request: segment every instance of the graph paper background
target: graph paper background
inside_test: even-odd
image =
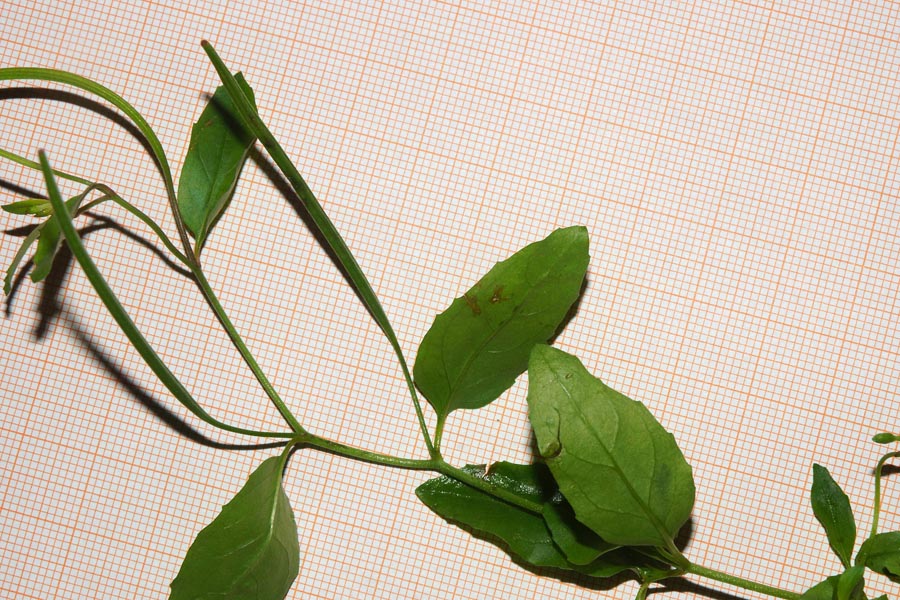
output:
[[[827,465],[855,505],[861,530],[870,525],[871,469],[880,451],[869,439],[877,430],[898,430],[900,248],[894,239],[900,220],[900,4],[885,1],[508,3],[404,2],[24,2],[5,0],[0,11],[0,65],[60,67],[100,81],[129,99],[153,124],[177,170],[186,150],[189,128],[218,82],[198,43],[209,38],[232,68],[245,72],[262,111],[366,269],[410,359],[433,317],[497,261],[562,225],[583,224],[590,228],[592,263],[580,311],[557,341],[612,386],[645,403],[676,437],[694,469],[698,492],[687,556],[700,564],[800,592],[839,568],[807,503],[813,461]],[[37,287],[23,280],[0,318],[0,596],[7,598],[163,598],[191,540],[272,450],[236,451],[213,447],[240,441],[197,423],[166,392],[128,345],[76,267]],[[249,166],[228,214],[215,230],[203,259],[209,278],[264,368],[308,429],[357,446],[410,456],[424,456],[411,407],[389,346],[294,211],[257,166]],[[590,589],[524,571],[498,549],[445,523],[419,504],[411,492],[427,475],[377,468],[306,450],[294,456],[285,482],[301,531],[301,572],[290,598],[630,598],[637,585]],[[205,407],[225,421],[256,428],[283,427],[193,286],[126,233],[151,239],[140,223],[110,208],[100,211],[126,230],[100,226],[86,237],[89,249],[148,338]],[[8,83],[0,91],[0,147],[31,157],[44,147],[56,167],[109,183],[175,234],[154,165],[129,132],[77,96],[66,102]],[[453,415],[445,439],[450,462],[526,461],[531,456],[523,382],[482,412]],[[35,172],[0,163],[3,203],[43,189]],[[900,528],[900,491],[887,484],[885,528]],[[174,431],[154,404],[197,428],[192,438]],[[713,597],[700,580],[672,591],[676,598]],[[0,262],[9,264],[21,238],[3,235]],[[3,214],[2,229],[16,231],[30,219]],[[869,592],[896,591],[883,578],[872,576]]]

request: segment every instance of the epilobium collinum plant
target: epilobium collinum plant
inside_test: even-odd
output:
[[[160,171],[179,237],[173,242],[158,224],[106,184],[55,170],[42,152],[36,161],[0,149],[0,156],[43,173],[48,194],[5,205],[6,212],[39,218],[7,270],[4,289],[9,295],[13,279],[33,245],[31,278],[38,282],[47,276],[63,240],[126,337],[173,396],[202,421],[231,433],[280,440],[280,449],[261,463],[218,516],[196,535],[171,586],[171,600],[210,598],[277,600],[285,597],[298,573],[300,550],[294,516],[282,483],[285,466],[296,448],[318,449],[377,465],[433,472],[437,475],[414,490],[419,499],[442,518],[498,545],[524,565],[541,568],[542,573],[604,579],[626,573],[639,582],[637,600],[645,598],[653,583],[692,574],[786,600],[863,600],[867,569],[900,583],[900,532],[879,532],[882,467],[900,451],[887,452],[874,467],[874,520],[863,536],[859,535],[848,498],[823,465],[814,465],[810,504],[843,568],[840,573],[823,573],[819,584],[802,593],[740,578],[696,564],[683,554],[675,539],[691,515],[695,494],[692,472],[675,440],[643,405],[609,388],[572,355],[548,345],[581,293],[589,258],[588,230],[578,226],[560,229],[502,260],[437,317],[420,344],[412,371],[377,296],[342,237],[257,111],[254,95],[244,77],[229,70],[209,43],[202,44],[222,81],[194,127],[177,188],[164,149],[150,125],[132,105],[108,88],[75,74],[51,69],[23,68],[0,69],[0,79],[64,83],[104,99],[122,112],[140,132]],[[305,206],[313,224],[396,353],[428,454],[424,457],[402,457],[356,448],[314,434],[299,422],[260,367],[215,295],[198,259],[215,224],[227,208],[250,149],[261,143]],[[116,297],[83,245],[73,221],[104,201],[114,203],[142,221],[192,277],[245,362],[284,419],[285,431],[256,431],[216,420],[201,406],[150,345]],[[458,409],[478,409],[496,400],[526,370],[528,374],[528,413],[540,456],[531,464],[451,465],[442,457],[441,442],[447,417]],[[427,426],[420,393],[437,416],[434,431]],[[64,200],[57,180],[69,180],[79,191]],[[900,436],[882,432],[873,438],[879,444],[896,444]]]

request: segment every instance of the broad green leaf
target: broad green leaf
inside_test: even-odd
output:
[[[40,198],[35,198],[14,202],[6,205],[0,206],[3,210],[12,214],[25,215],[31,215],[42,218],[52,214],[52,208],[48,200]]]
[[[508,503],[450,477],[443,476],[427,481],[416,490],[416,494],[428,507],[447,520],[487,535],[488,539],[503,541],[508,552],[534,566],[559,568],[577,571],[599,577],[605,577],[629,568],[635,561],[629,556],[630,563],[620,556],[604,562],[597,559],[617,548],[596,537],[573,518],[548,469],[542,464],[520,465],[504,462],[493,464],[486,474],[483,466],[468,465],[464,470],[525,499],[544,506],[543,516]],[[560,514],[553,533],[545,518],[547,514]],[[568,560],[570,551],[580,560]],[[597,543],[594,548],[587,548],[591,542]]]
[[[873,535],[862,544],[856,558],[856,564],[864,566],[887,577],[893,581],[900,583],[900,531],[896,531]]]
[[[545,459],[562,493],[573,507],[577,518],[608,542],[621,545],[671,547],[676,534],[689,517],[693,506],[695,491],[691,470],[671,434],[665,431],[643,404],[632,400],[610,388],[589,373],[576,357],[544,345],[537,345],[532,352],[529,364],[529,417],[536,435],[539,452]]]
[[[267,459],[250,476],[246,484],[222,510],[212,523],[201,531],[188,551],[179,573],[171,584],[170,600],[216,599],[221,600],[281,600],[287,593],[299,570],[299,548],[296,523],[282,484],[282,472],[285,462],[284,455]]]
[[[802,594],[801,600],[835,600],[838,579],[840,575],[834,575],[817,584]]]
[[[882,444],[887,444],[896,442],[900,440],[900,436],[889,432],[882,432],[873,436],[872,440],[877,443]]]
[[[814,514],[824,528],[831,546],[845,567],[850,567],[852,553],[856,537],[856,526],[849,499],[832,477],[826,468],[817,464],[813,464],[813,480],[811,492],[811,502]]]
[[[586,565],[591,563],[601,556],[619,547],[609,543],[577,520],[571,506],[559,494],[550,502],[545,505],[543,515],[545,521],[557,546],[562,550],[569,562],[578,565]]]
[[[220,85],[192,129],[190,144],[180,176],[177,196],[178,206],[185,224],[195,239],[197,251],[201,249],[212,227],[224,211],[233,194],[241,170],[256,138],[249,130],[234,107],[232,100],[224,87]],[[237,73],[234,77],[255,109],[253,92],[241,74]]]
[[[432,510],[445,519],[502,541],[510,553],[534,566],[563,568],[567,569],[571,567],[562,551],[554,544],[553,539],[542,516],[514,506],[447,476],[442,476],[427,481],[416,489],[416,496]],[[508,463],[497,463],[489,475],[485,475],[483,466],[466,466],[465,470],[477,476],[482,476],[493,484],[536,502],[549,502],[548,492],[541,487],[547,483],[546,478],[542,483],[540,470],[533,465],[515,465]]]
[[[51,215],[43,224],[38,238],[37,247],[33,259],[34,267],[30,275],[33,282],[43,281],[49,274],[52,268],[53,261],[60,247],[62,239],[59,221],[55,215]],[[70,215],[74,214],[84,197],[83,193],[66,201],[66,206]]]
[[[588,235],[584,226],[556,230],[543,240],[529,245],[495,266],[463,296],[455,300],[446,311],[438,315],[420,345],[414,368],[415,383],[441,417],[459,408],[475,409],[490,403],[514,383],[516,377],[526,369],[531,348],[536,344],[546,342],[558,329],[567,312],[578,297],[588,263]]]

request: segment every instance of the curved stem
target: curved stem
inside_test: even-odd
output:
[[[202,420],[218,428],[235,433],[260,437],[293,438],[295,433],[267,432],[255,431],[229,425],[214,418],[201,407],[177,377],[172,373],[139,330],[109,286],[86,250],[76,230],[71,217],[61,196],[45,153],[40,152],[40,161],[47,185],[50,202],[54,210],[54,215],[74,257],[82,268],[98,295],[128,339],[158,378],[181,403]]]
[[[768,595],[785,600],[800,600],[802,594],[797,593],[764,584],[759,583],[695,564],[689,563],[685,569],[686,572],[724,583],[730,584],[743,589]]]
[[[900,456],[900,451],[896,451],[885,454],[879,461],[876,466],[874,475],[875,483],[874,496],[873,519],[870,536],[873,536],[877,534],[880,515],[881,501],[881,484],[882,470],[884,465],[889,459]]]
[[[301,433],[306,432],[284,402],[261,368],[228,316],[205,276],[199,264],[188,264],[203,294],[236,348],[264,390],[285,420],[294,432]]]
[[[440,458],[439,453],[432,442],[411,374],[394,331],[370,283],[344,240],[281,145],[262,120],[253,104],[249,101],[240,85],[209,42],[204,40],[201,44],[214,66],[238,113],[269,154],[300,199],[312,220],[343,269],[370,313],[384,333],[397,357],[410,393],[423,438],[431,458]]]

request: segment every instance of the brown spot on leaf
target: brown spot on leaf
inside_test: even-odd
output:
[[[503,285],[496,287],[490,299],[490,302],[495,304],[508,299],[502,295],[503,289]]]
[[[478,303],[478,299],[475,295],[470,296],[468,292],[464,296],[465,301],[472,312],[474,316],[480,315],[482,311]]]

